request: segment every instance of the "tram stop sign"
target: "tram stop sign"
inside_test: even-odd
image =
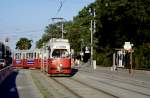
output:
[[[89,47],[85,47],[85,53],[90,53]]]
[[[132,44],[129,43],[131,42],[125,42],[124,47],[125,50],[130,51],[132,48]]]

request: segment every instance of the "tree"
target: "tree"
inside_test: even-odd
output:
[[[112,51],[115,48],[121,48],[125,41],[129,41],[134,44],[134,48],[138,49],[133,53],[135,53],[134,57],[135,56],[137,60],[137,57],[139,57],[143,59],[139,59],[134,62],[138,65],[146,66],[143,64],[145,63],[139,63],[137,62],[138,60],[143,62],[149,59],[150,59],[150,57],[149,57],[142,52],[148,51],[148,49],[146,45],[149,43],[150,43],[150,34],[149,36],[150,28],[149,29],[150,21],[150,1],[148,0],[98,0],[96,1],[97,7],[96,5],[97,17],[97,26],[98,30],[97,35],[99,42],[97,45],[99,46],[99,51],[96,52],[102,52],[104,49],[107,50],[105,54],[107,54],[108,51]],[[143,47],[141,48],[136,48],[138,47]]]
[[[94,44],[94,48],[95,58],[93,59],[96,59],[98,64],[101,65],[112,65],[112,53],[114,52],[114,48],[122,48],[123,45],[125,41],[129,41],[134,44],[134,48],[138,49],[134,52],[136,57],[140,56],[140,61],[145,62],[143,61],[147,60],[146,65],[150,64],[148,61],[150,58],[150,56],[145,55],[145,52],[149,53],[147,46],[150,42],[150,33],[149,35],[150,29],[150,0],[97,0],[93,3],[92,3],[86,7],[85,7],[80,11],[79,11],[78,15],[74,17],[73,21],[69,22],[64,22],[65,30],[67,30],[67,33],[63,36],[68,39],[71,43],[72,48],[77,52],[79,52],[81,47],[80,47],[83,42],[85,46],[90,46],[90,20],[95,18],[96,22],[96,32],[93,39]],[[46,27],[45,33],[42,38],[42,39],[39,44],[41,44],[41,42],[45,42],[51,38],[51,37],[55,37],[57,38],[61,36],[60,28],[59,30],[57,26],[56,27],[57,22],[56,24],[52,24]],[[96,11],[96,18],[92,17],[89,12],[89,8],[94,8]],[[142,63],[134,62],[141,65]],[[145,66],[145,63],[142,65]],[[139,47],[141,48],[136,48]],[[139,58],[134,58],[137,59]]]
[[[20,38],[20,39],[16,44],[16,49],[23,50],[27,50],[31,48],[32,44],[30,43],[33,41],[26,38]]]
[[[40,49],[43,45],[43,43],[44,43],[42,39],[40,39],[40,40],[36,42],[36,48]]]

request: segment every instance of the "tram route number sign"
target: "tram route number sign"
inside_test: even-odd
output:
[[[56,46],[56,48],[59,48],[66,49],[66,46]]]

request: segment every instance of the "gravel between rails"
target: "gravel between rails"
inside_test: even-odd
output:
[[[47,76],[39,71],[37,70],[31,70],[32,77],[33,77],[36,83],[44,97],[45,98],[117,98],[117,97],[101,90],[99,90],[93,87],[87,85],[76,80],[71,79],[73,78],[67,77],[51,77]]]
[[[53,79],[62,85],[68,88],[73,92],[75,92],[75,94],[82,96],[78,98],[119,98],[117,97],[116,96],[109,93],[102,91],[104,90],[99,90],[82,82],[80,82],[71,78],[55,78]]]
[[[32,71],[31,75],[35,84],[36,85],[43,96],[44,98],[48,98],[52,97],[52,94],[47,90],[49,89],[47,89],[42,85],[40,81],[35,75],[35,73],[34,75]]]
[[[44,98],[34,83],[34,81],[31,76],[31,75],[30,71],[27,76],[29,80],[33,80],[31,81],[30,81],[32,85],[31,84],[32,89],[36,89],[33,91],[37,91],[34,93],[37,95],[33,95],[36,97],[34,98]],[[31,92],[32,92],[32,91],[31,90]],[[33,98],[33,97],[32,96],[32,98]]]
[[[115,98],[119,98],[118,97],[112,94],[105,91],[92,86],[78,80],[73,78],[69,78],[71,79],[72,79],[72,80],[84,85],[96,90],[103,93],[107,95],[109,95]]]
[[[54,81],[61,85],[65,88],[70,92],[76,96],[78,98],[84,98],[82,96],[72,90],[67,86],[65,85],[55,78],[52,78]]]
[[[32,70],[31,73],[32,73],[32,77],[35,78],[36,82],[38,82],[38,85],[37,85],[42,93],[44,95],[42,96],[46,96],[43,98],[77,98],[79,97],[75,95],[71,92],[67,90],[69,89],[64,88],[64,86],[61,86],[63,85],[56,83],[52,78],[54,77],[50,77],[47,75],[42,73],[38,70]]]

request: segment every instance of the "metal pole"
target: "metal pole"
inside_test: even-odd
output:
[[[131,49],[130,56],[130,69],[129,73],[131,74],[132,70],[132,51]]]
[[[93,68],[93,33],[97,32],[96,31],[96,21],[92,19],[91,20],[91,28],[90,26],[91,34],[91,59],[90,57],[91,61],[91,65]],[[94,8],[93,11],[90,7],[89,11],[91,16],[94,16],[94,19],[96,17],[96,13]]]
[[[83,39],[81,39],[81,55],[80,53],[81,57],[81,61],[83,61],[83,50],[82,49],[83,47],[82,42],[83,44]]]
[[[63,35],[64,31],[64,26],[62,21],[62,30],[61,28],[62,32],[62,40],[64,37]]]
[[[91,20],[91,29],[90,27],[91,31],[91,66],[93,66],[93,20]]]
[[[94,20],[94,32],[93,33],[97,32],[96,31],[96,21]],[[94,8],[94,19],[96,17],[96,10]]]

